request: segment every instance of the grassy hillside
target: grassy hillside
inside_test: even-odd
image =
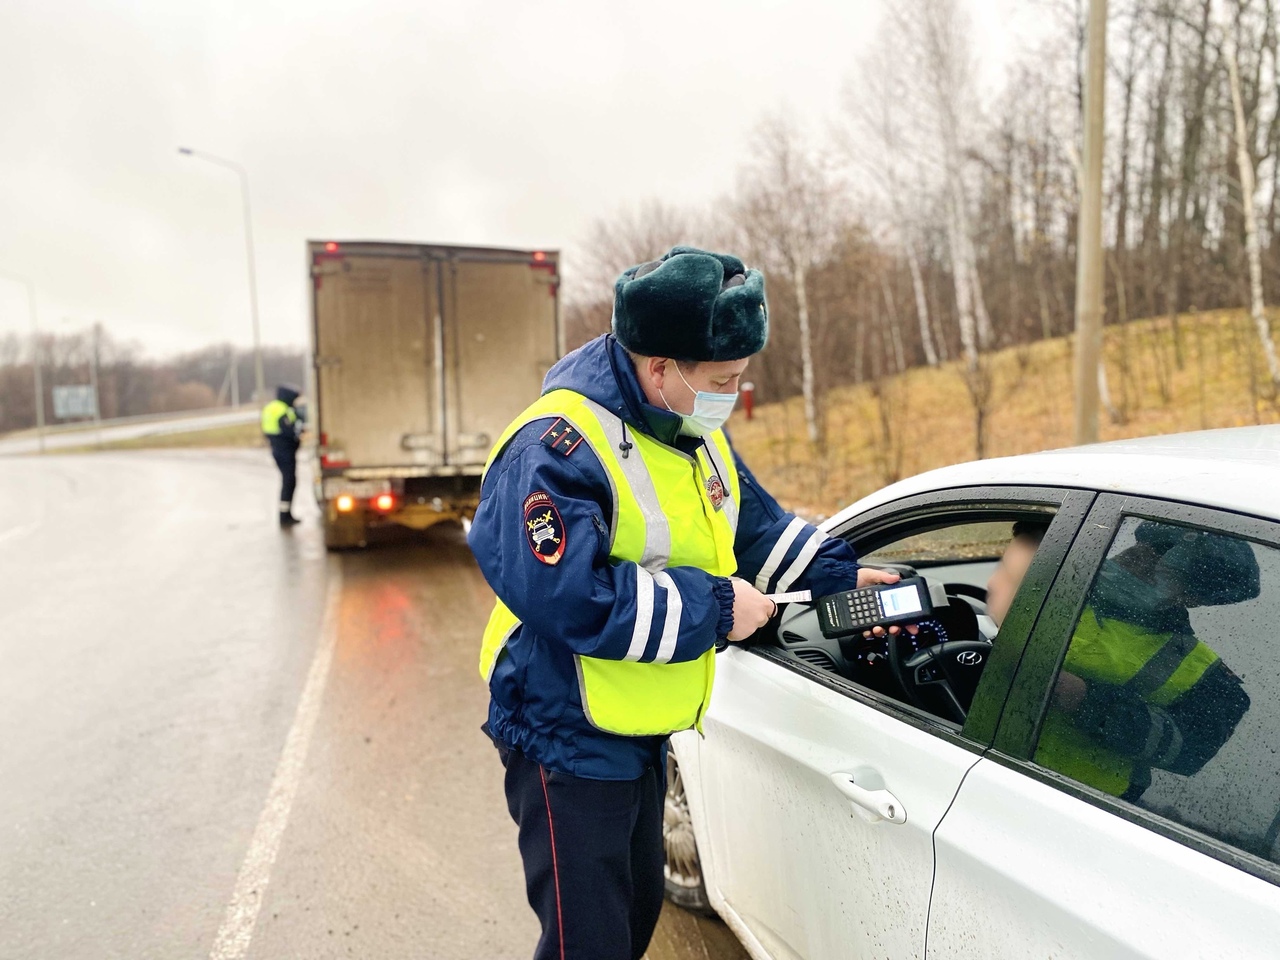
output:
[[[736,446],[760,479],[785,505],[811,516],[823,516],[894,480],[940,466],[976,459],[976,409],[961,362],[952,362],[933,369],[914,369],[879,382],[831,390],[823,402],[824,440],[815,447],[808,442],[800,399],[758,407],[753,422],[736,413],[732,427]],[[1180,316],[1177,337],[1168,317],[1106,329],[1104,352],[1114,417],[1102,412],[1103,440],[1280,421],[1280,405],[1271,396],[1253,323],[1241,310]],[[985,457],[995,457],[1070,446],[1073,432],[1072,339],[1061,338],[991,353],[986,359],[988,390]],[[1280,314],[1272,316],[1273,334],[1280,331]]]

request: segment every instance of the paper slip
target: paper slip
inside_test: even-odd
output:
[[[812,601],[812,592],[808,590],[765,595],[766,599],[769,599],[778,604],[794,602],[808,602]]]

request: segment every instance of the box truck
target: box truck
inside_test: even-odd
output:
[[[309,416],[317,460],[316,495],[323,513],[325,544],[332,549],[366,545],[369,530],[388,524],[423,529],[443,521],[469,522],[478,506],[482,470],[491,448],[509,422],[539,396],[546,371],[563,353],[558,294],[558,254],[554,251],[423,244],[327,240],[307,242],[312,285],[312,375]]]

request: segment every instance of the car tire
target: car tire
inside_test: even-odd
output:
[[[667,751],[667,787],[664,804],[663,825],[663,840],[665,857],[664,886],[666,899],[686,910],[707,915],[714,914],[707,894],[688,801],[678,763],[672,750]]]

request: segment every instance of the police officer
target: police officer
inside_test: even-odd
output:
[[[300,395],[300,390],[295,386],[283,384],[277,387],[276,398],[265,405],[262,411],[261,421],[262,431],[271,449],[273,457],[280,471],[282,480],[279,508],[279,523],[282,528],[288,528],[300,522],[291,512],[291,502],[296,486],[296,459],[302,431],[302,423],[295,405]]]
[[[859,568],[851,547],[782,510],[737,457],[724,430],[750,357],[764,348],[769,328],[763,276],[735,257],[678,246],[660,259],[626,270],[615,284],[613,331],[572,352],[549,372],[542,396],[508,427],[491,454],[469,540],[483,573],[499,598],[483,637],[480,670],[492,693],[486,730],[503,760],[508,808],[517,825],[529,901],[542,924],[535,960],[637,960],[645,951],[657,921],[663,893],[662,825],[666,737],[700,725],[710,700],[716,641],[743,641],[767,622],[777,607],[765,594],[803,588],[822,594],[897,576]]]

